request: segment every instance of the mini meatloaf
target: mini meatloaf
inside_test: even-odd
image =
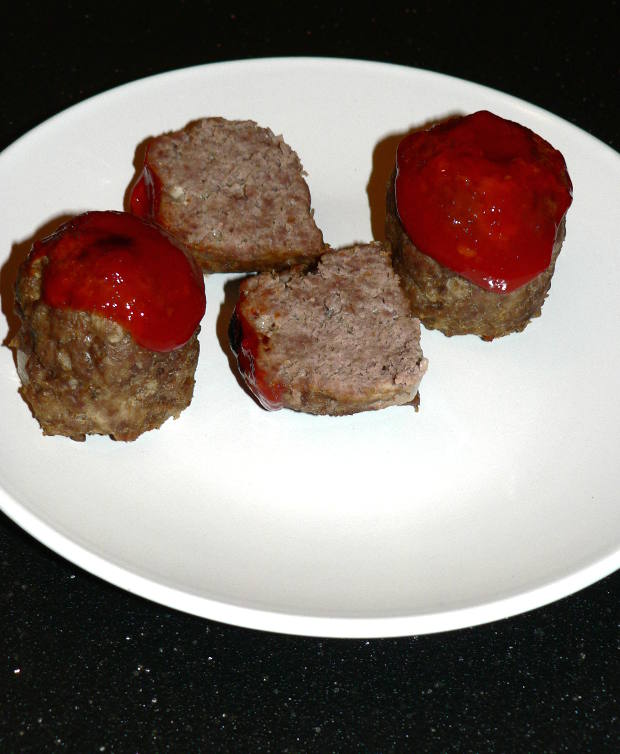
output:
[[[394,263],[415,314],[427,328],[442,330],[445,335],[474,334],[488,340],[523,330],[531,319],[540,315],[565,235],[565,214],[572,201],[572,186],[562,154],[527,128],[484,111],[468,116],[453,118],[431,129],[410,134],[398,146],[396,170],[387,192],[386,237],[392,246]]]
[[[412,315],[391,264],[389,251],[382,244],[373,243],[327,252],[311,270],[298,268],[278,273],[266,272],[243,281],[229,333],[232,347],[236,354],[240,371],[248,386],[265,408],[275,409],[284,407],[313,414],[341,415],[405,404],[417,405],[418,387],[427,367],[420,345],[420,324]]]
[[[16,284],[16,309],[22,325],[11,344],[16,350],[21,392],[46,435],[62,435],[82,441],[88,434],[111,435],[114,439],[128,441],[160,425],[171,416],[176,418],[191,402],[199,350],[198,334],[205,307],[203,276],[194,263],[158,229],[127,213],[91,212],[79,216],[60,227],[54,234],[34,244],[27,260],[21,265]]]
[[[143,172],[132,192],[131,211],[154,221],[169,232],[191,252],[202,269],[208,272],[253,271],[282,268],[315,260],[324,250],[323,236],[314,221],[309,190],[299,158],[281,137],[251,121],[231,121],[218,117],[195,120],[181,130],[155,137],[148,143]]]

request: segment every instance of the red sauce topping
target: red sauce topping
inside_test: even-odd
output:
[[[412,133],[401,141],[397,153],[396,200],[399,217],[406,232],[420,251],[481,287],[497,293],[509,292],[527,283],[549,266],[558,227],[572,200],[572,186],[562,154],[529,129],[484,110],[468,116],[454,118],[429,130]]]
[[[145,166],[133,187],[130,198],[130,209],[133,214],[144,219],[150,219],[154,218],[157,212],[161,190],[160,182],[147,166]]]
[[[237,331],[231,340],[231,344],[236,353],[239,369],[248,386],[264,408],[268,410],[277,410],[282,408],[282,399],[283,385],[269,382],[265,373],[257,365],[257,357],[260,345],[259,336],[243,314],[236,307],[234,316]]]
[[[109,211],[99,212],[93,211],[78,216],[63,225],[53,234],[34,244],[29,260],[30,265],[41,257],[48,257],[44,268],[42,298],[48,306],[97,313],[113,320],[129,331],[138,344],[152,351],[170,351],[183,345],[190,339],[204,314],[206,306],[203,275],[189,258],[159,229],[128,213]]]

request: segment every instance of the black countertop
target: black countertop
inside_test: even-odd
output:
[[[13,752],[75,751],[79,752],[232,751],[618,752],[618,604],[620,577],[618,572],[574,595],[524,615],[473,628],[425,636],[366,640],[322,639],[277,635],[224,625],[164,608],[118,589],[81,570],[30,538],[5,517],[0,515],[0,642],[4,662],[0,677],[0,751]],[[0,122],[0,149],[44,119],[85,98],[131,80],[167,70],[227,59],[290,55],[350,57],[398,63],[445,73],[502,90],[545,108],[584,129],[616,149],[620,148],[619,64],[614,27],[618,3],[594,3],[579,11],[558,3],[527,10],[500,7],[489,13],[460,2],[383,4],[368,10],[309,2],[294,16],[292,4],[254,5],[180,2],[158,9],[136,3],[64,3],[64,9],[24,2],[2,29],[4,114]]]

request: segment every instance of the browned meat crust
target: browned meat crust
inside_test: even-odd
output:
[[[206,118],[191,123],[182,130],[154,138],[149,144],[145,164],[154,177],[154,184],[160,198],[153,219],[172,234],[192,253],[203,270],[213,272],[266,270],[314,261],[324,250],[322,233],[315,224],[310,206],[310,194],[299,158],[281,137],[251,121],[229,121],[222,118]]]
[[[391,264],[389,250],[376,243],[327,252],[311,271],[296,269],[280,273],[264,273],[244,280],[230,332],[233,349],[245,357],[239,360],[242,373],[251,388],[267,407],[284,407],[309,413],[339,415],[411,403],[416,399],[419,383],[428,367],[420,349],[420,322],[412,316]]]
[[[475,334],[488,341],[510,333],[522,331],[533,318],[540,316],[542,306],[549,290],[556,263],[565,235],[565,218],[558,229],[549,267],[527,284],[511,292],[501,294],[485,290],[440,264],[417,249],[402,226],[397,213],[394,190],[394,181],[392,177],[387,190],[386,238],[392,244],[393,262],[411,303],[412,311],[427,328],[440,330],[447,336],[466,334]]]
[[[18,368],[22,384],[21,392],[46,435],[64,435],[76,440],[84,440],[87,434],[108,434],[118,440],[131,441],[147,430],[159,427],[168,417],[177,417],[192,399],[195,371],[199,350],[197,336],[199,328],[187,344],[180,348],[166,353],[152,352],[136,344],[128,332],[114,322],[96,314],[48,307],[41,299],[42,259],[34,263],[32,275],[20,273],[16,285],[16,308],[22,320],[21,328],[10,345],[17,349]]]

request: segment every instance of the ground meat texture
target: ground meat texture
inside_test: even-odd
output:
[[[533,318],[540,316],[542,307],[550,287],[556,261],[565,236],[565,218],[559,225],[549,267],[526,284],[508,293],[497,293],[481,288],[420,251],[412,242],[401,224],[396,207],[393,176],[387,189],[386,239],[392,244],[393,262],[411,304],[412,311],[428,329],[438,329],[448,336],[467,334],[474,334],[488,341],[515,332],[522,331]]]
[[[315,260],[324,250],[323,238],[312,217],[310,193],[299,158],[281,137],[251,121],[231,121],[221,118],[204,118],[191,123],[182,130],[153,138],[148,145],[143,175],[132,194],[132,211],[152,219],[168,231],[191,252],[202,269],[208,272],[255,271],[286,267]]]
[[[389,251],[382,244],[375,243],[327,252],[312,270],[295,269],[279,273],[263,273],[244,280],[230,329],[231,344],[237,355],[240,370],[248,385],[266,408],[284,407],[313,414],[341,415],[416,402],[420,382],[428,366],[420,347],[420,324],[412,315],[391,264]]]
[[[22,382],[21,392],[46,435],[62,435],[83,441],[88,434],[110,435],[117,440],[130,441],[147,431],[158,427],[171,416],[176,418],[192,399],[195,370],[199,354],[198,329],[184,346],[167,352],[153,352],[136,344],[130,334],[118,324],[98,314],[51,307],[41,300],[42,274],[47,258],[43,257],[33,264],[31,274],[20,271],[16,286],[16,309],[22,321],[20,329],[10,345],[17,350],[18,371]]]

